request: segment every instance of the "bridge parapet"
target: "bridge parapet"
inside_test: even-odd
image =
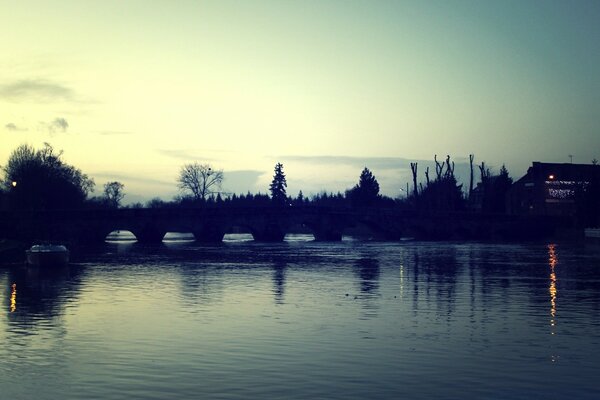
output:
[[[370,230],[376,239],[397,240],[402,236],[412,236],[419,239],[482,239],[495,237],[499,232],[504,236],[527,234],[543,235],[551,232],[554,227],[566,223],[560,220],[556,223],[539,217],[531,217],[466,213],[424,213],[395,209],[368,208],[362,209],[318,207],[207,207],[201,208],[104,209],[100,210],[70,210],[9,213],[0,213],[0,236],[28,241],[36,239],[76,241],[84,242],[101,241],[113,230],[129,230],[142,242],[160,242],[166,232],[192,232],[199,241],[221,241],[225,233],[230,232],[233,226],[242,227],[251,232],[256,240],[269,241],[280,241],[295,226],[304,226],[312,231],[316,240],[341,240],[343,232],[359,227]]]

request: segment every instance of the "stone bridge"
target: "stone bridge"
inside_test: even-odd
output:
[[[550,233],[556,225],[542,218],[466,213],[420,213],[395,209],[384,209],[372,208],[364,209],[313,207],[208,207],[204,208],[150,208],[6,213],[0,214],[0,238],[11,238],[29,242],[36,240],[56,240],[84,243],[102,242],[113,231],[131,231],[139,242],[152,243],[161,242],[166,232],[190,232],[201,242],[220,242],[226,233],[237,232],[250,232],[257,241],[282,241],[287,233],[302,232],[311,232],[318,241],[340,241],[343,234],[359,234],[382,240],[398,240],[403,237],[428,240],[452,239],[507,239],[523,237],[533,238]]]

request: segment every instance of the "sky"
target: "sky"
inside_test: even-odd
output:
[[[267,192],[275,163],[283,162],[290,194],[343,190],[355,185],[363,167],[370,167],[385,194],[398,197],[411,179],[409,162],[418,162],[420,179],[436,153],[440,159],[450,154],[467,185],[468,154],[497,170],[505,163],[512,176],[518,179],[533,161],[564,162],[588,163],[600,156],[600,11],[599,1],[309,1],[84,1],[0,1],[0,166],[18,145],[26,143],[40,148],[45,141],[64,151],[64,159],[95,179],[99,195],[105,182],[117,180],[125,184],[126,202],[143,201],[157,196],[167,200],[178,193],[176,181],[181,165],[192,162],[207,163],[225,172],[224,190],[231,192]]]

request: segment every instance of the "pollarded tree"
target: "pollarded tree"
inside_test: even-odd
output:
[[[223,170],[214,170],[209,164],[189,163],[191,164],[186,164],[181,168],[178,180],[178,187],[183,191],[190,191],[195,200],[206,200],[207,197],[211,195],[219,192],[223,178]]]
[[[104,196],[109,205],[112,207],[118,208],[122,199],[124,198],[125,194],[123,193],[124,185],[117,181],[112,181],[114,182],[109,182],[104,185]]]
[[[360,206],[365,206],[372,205],[379,197],[379,193],[380,187],[375,177],[369,169],[366,166],[361,173],[358,184],[354,187],[346,192],[346,195],[353,205]]]
[[[283,171],[283,164],[277,162],[274,172],[274,176],[269,188],[270,189],[272,202],[277,205],[285,205],[287,199],[286,190],[287,184],[285,175]]]

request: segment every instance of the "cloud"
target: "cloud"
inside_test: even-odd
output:
[[[293,155],[279,157],[285,161],[307,163],[325,165],[342,165],[353,166],[362,168],[367,167],[370,169],[404,169],[406,165],[411,165],[409,163],[415,161],[404,158],[396,157],[363,157],[341,156],[331,156],[327,155],[321,156],[301,156]]]
[[[50,123],[46,124],[47,128],[50,133],[62,132],[66,132],[69,126],[69,125],[66,119],[62,118],[56,118]]]
[[[3,99],[14,102],[29,102],[44,103],[62,101],[69,102],[76,101],[75,95],[73,90],[61,84],[45,80],[21,80],[10,83],[0,85],[0,99]]]
[[[27,131],[27,129],[25,128],[18,127],[17,125],[11,122],[12,123],[8,123],[5,125],[5,129],[12,132],[16,132]]]
[[[238,193],[255,192],[259,190],[258,182],[260,177],[265,174],[265,171],[251,170],[239,170],[229,171],[225,170],[224,174],[223,191],[229,193]]]

